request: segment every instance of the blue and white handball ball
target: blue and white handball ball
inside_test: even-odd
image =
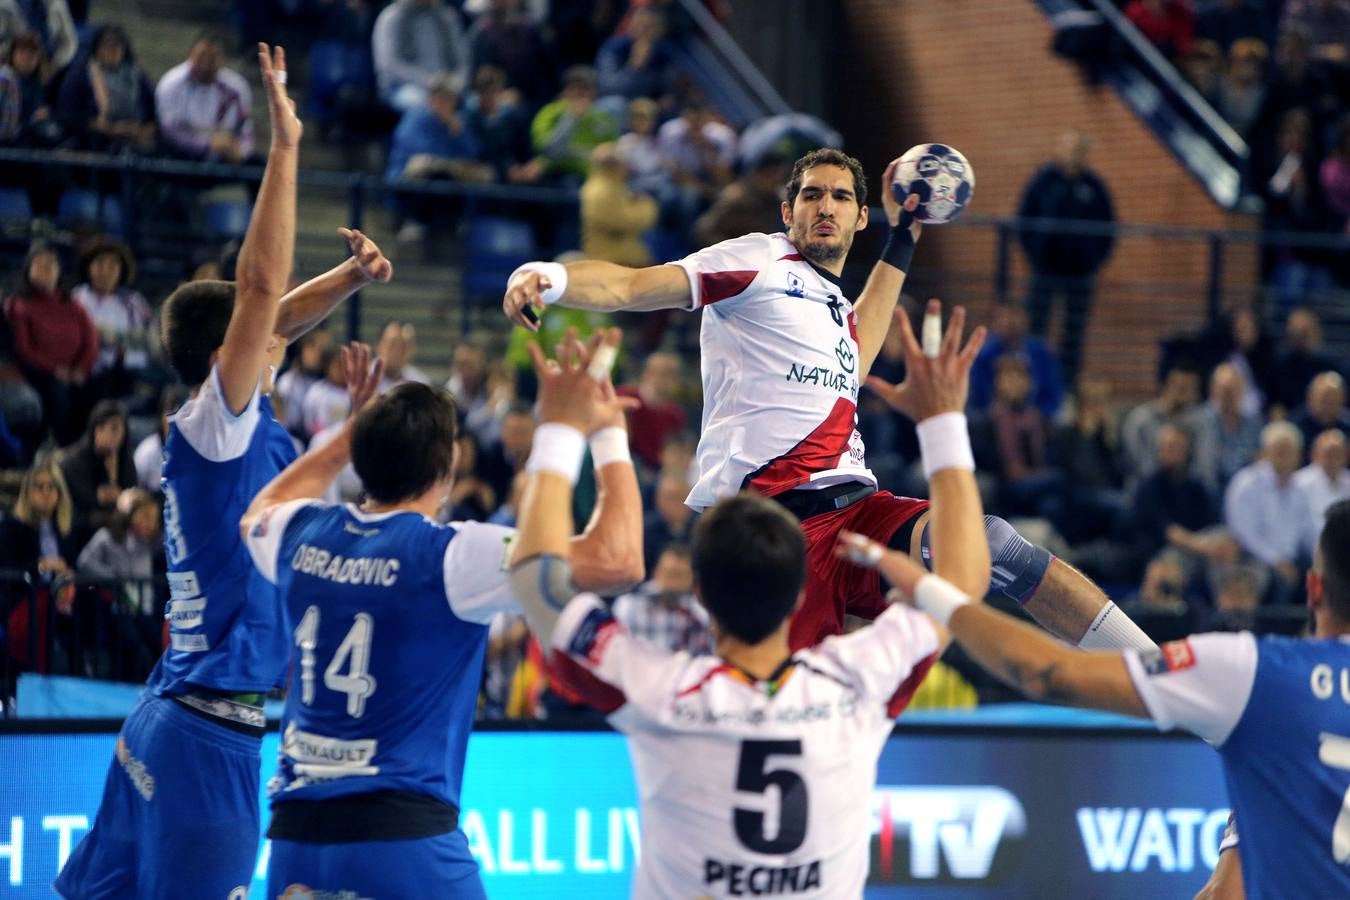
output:
[[[913,146],[901,156],[895,169],[891,188],[894,196],[902,205],[910,193],[919,194],[920,202],[915,213],[916,219],[927,224],[941,224],[953,220],[967,207],[973,195],[975,180],[973,169],[967,159],[955,148],[940,143],[927,143]]]

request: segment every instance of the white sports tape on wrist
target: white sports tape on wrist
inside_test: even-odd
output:
[[[593,467],[597,471],[606,465],[617,462],[632,463],[627,431],[619,426],[612,426],[600,430],[592,434],[588,440],[592,457]]]
[[[856,565],[871,568],[877,567],[884,556],[885,550],[882,546],[862,536],[844,538],[844,545],[848,560]]]
[[[541,292],[541,298],[546,305],[551,305],[559,301],[565,292],[568,280],[568,274],[565,266],[559,263],[542,261],[532,261],[523,264],[514,270],[508,282],[518,274],[524,272],[535,272],[546,278],[551,286]]]
[[[921,334],[921,346],[923,354],[930,358],[935,358],[940,354],[942,337],[942,326],[940,314],[926,313],[923,320]]]
[[[595,380],[602,382],[609,378],[611,372],[617,356],[617,348],[603,343],[597,350],[588,367],[588,375]]]
[[[587,445],[585,436],[573,426],[558,423],[543,423],[534,432],[532,451],[525,467],[528,473],[551,472],[568,478],[571,484],[575,485],[579,477]]]
[[[929,479],[937,472],[949,468],[958,468],[973,472],[975,467],[968,429],[966,416],[959,412],[947,412],[922,420],[916,427],[925,477]]]
[[[966,595],[953,585],[936,575],[929,574],[922,577],[917,584],[915,592],[915,604],[917,608],[926,613],[944,627],[948,627],[950,619],[955,610],[962,606],[967,605],[970,601]]]

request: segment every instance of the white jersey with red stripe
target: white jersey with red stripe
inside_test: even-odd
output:
[[[868,626],[848,636],[830,637],[814,648],[793,654],[769,681],[759,681],[717,657],[668,652],[629,635],[595,596],[583,593],[568,603],[553,633],[553,675],[609,715],[611,724],[628,736],[640,798],[643,848],[631,896],[638,898],[732,897],[861,898],[877,812],[873,800],[877,761],[891,728],[936,657],[940,641],[928,618],[910,608],[895,604]]]
[[[847,481],[877,484],[865,463],[863,442],[856,426],[859,357],[856,314],[834,275],[804,259],[785,234],[752,234],[718,243],[674,263],[686,271],[692,288],[692,310],[703,309],[701,345],[704,410],[697,458],[699,477],[686,502],[698,510],[748,487],[770,496],[801,486],[821,487]]]

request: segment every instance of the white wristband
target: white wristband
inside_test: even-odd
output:
[[[970,602],[969,598],[953,585],[936,575],[929,574],[922,577],[917,584],[915,592],[915,604],[917,608],[926,613],[944,627],[948,627],[950,619],[956,609]]]
[[[541,292],[541,298],[546,305],[551,305],[559,301],[565,292],[568,280],[568,274],[564,265],[559,263],[542,261],[533,261],[522,264],[514,271],[508,281],[523,272],[532,272],[540,274],[549,281],[550,287]]]
[[[559,423],[545,423],[538,426],[534,434],[531,454],[526,464],[526,471],[530,473],[551,472],[568,478],[571,484],[575,485],[579,478],[586,449],[586,440],[584,435],[574,427]]]
[[[611,463],[632,463],[627,431],[620,426],[612,426],[600,430],[592,434],[589,439],[589,445],[592,457],[593,467],[596,471]]]
[[[927,418],[918,423],[916,430],[920,446],[925,477],[930,480],[935,473],[944,469],[955,468],[974,471],[975,467],[968,430],[966,416],[959,412],[948,412]]]

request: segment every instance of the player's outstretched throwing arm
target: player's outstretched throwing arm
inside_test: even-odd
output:
[[[295,105],[286,92],[286,62],[284,49],[260,44],[258,55],[269,112],[272,136],[267,163],[253,212],[237,261],[235,306],[218,358],[218,372],[226,403],[234,414],[242,413],[255,392],[274,334],[279,304],[291,272],[294,241],[298,155],[302,126],[295,112]]]

